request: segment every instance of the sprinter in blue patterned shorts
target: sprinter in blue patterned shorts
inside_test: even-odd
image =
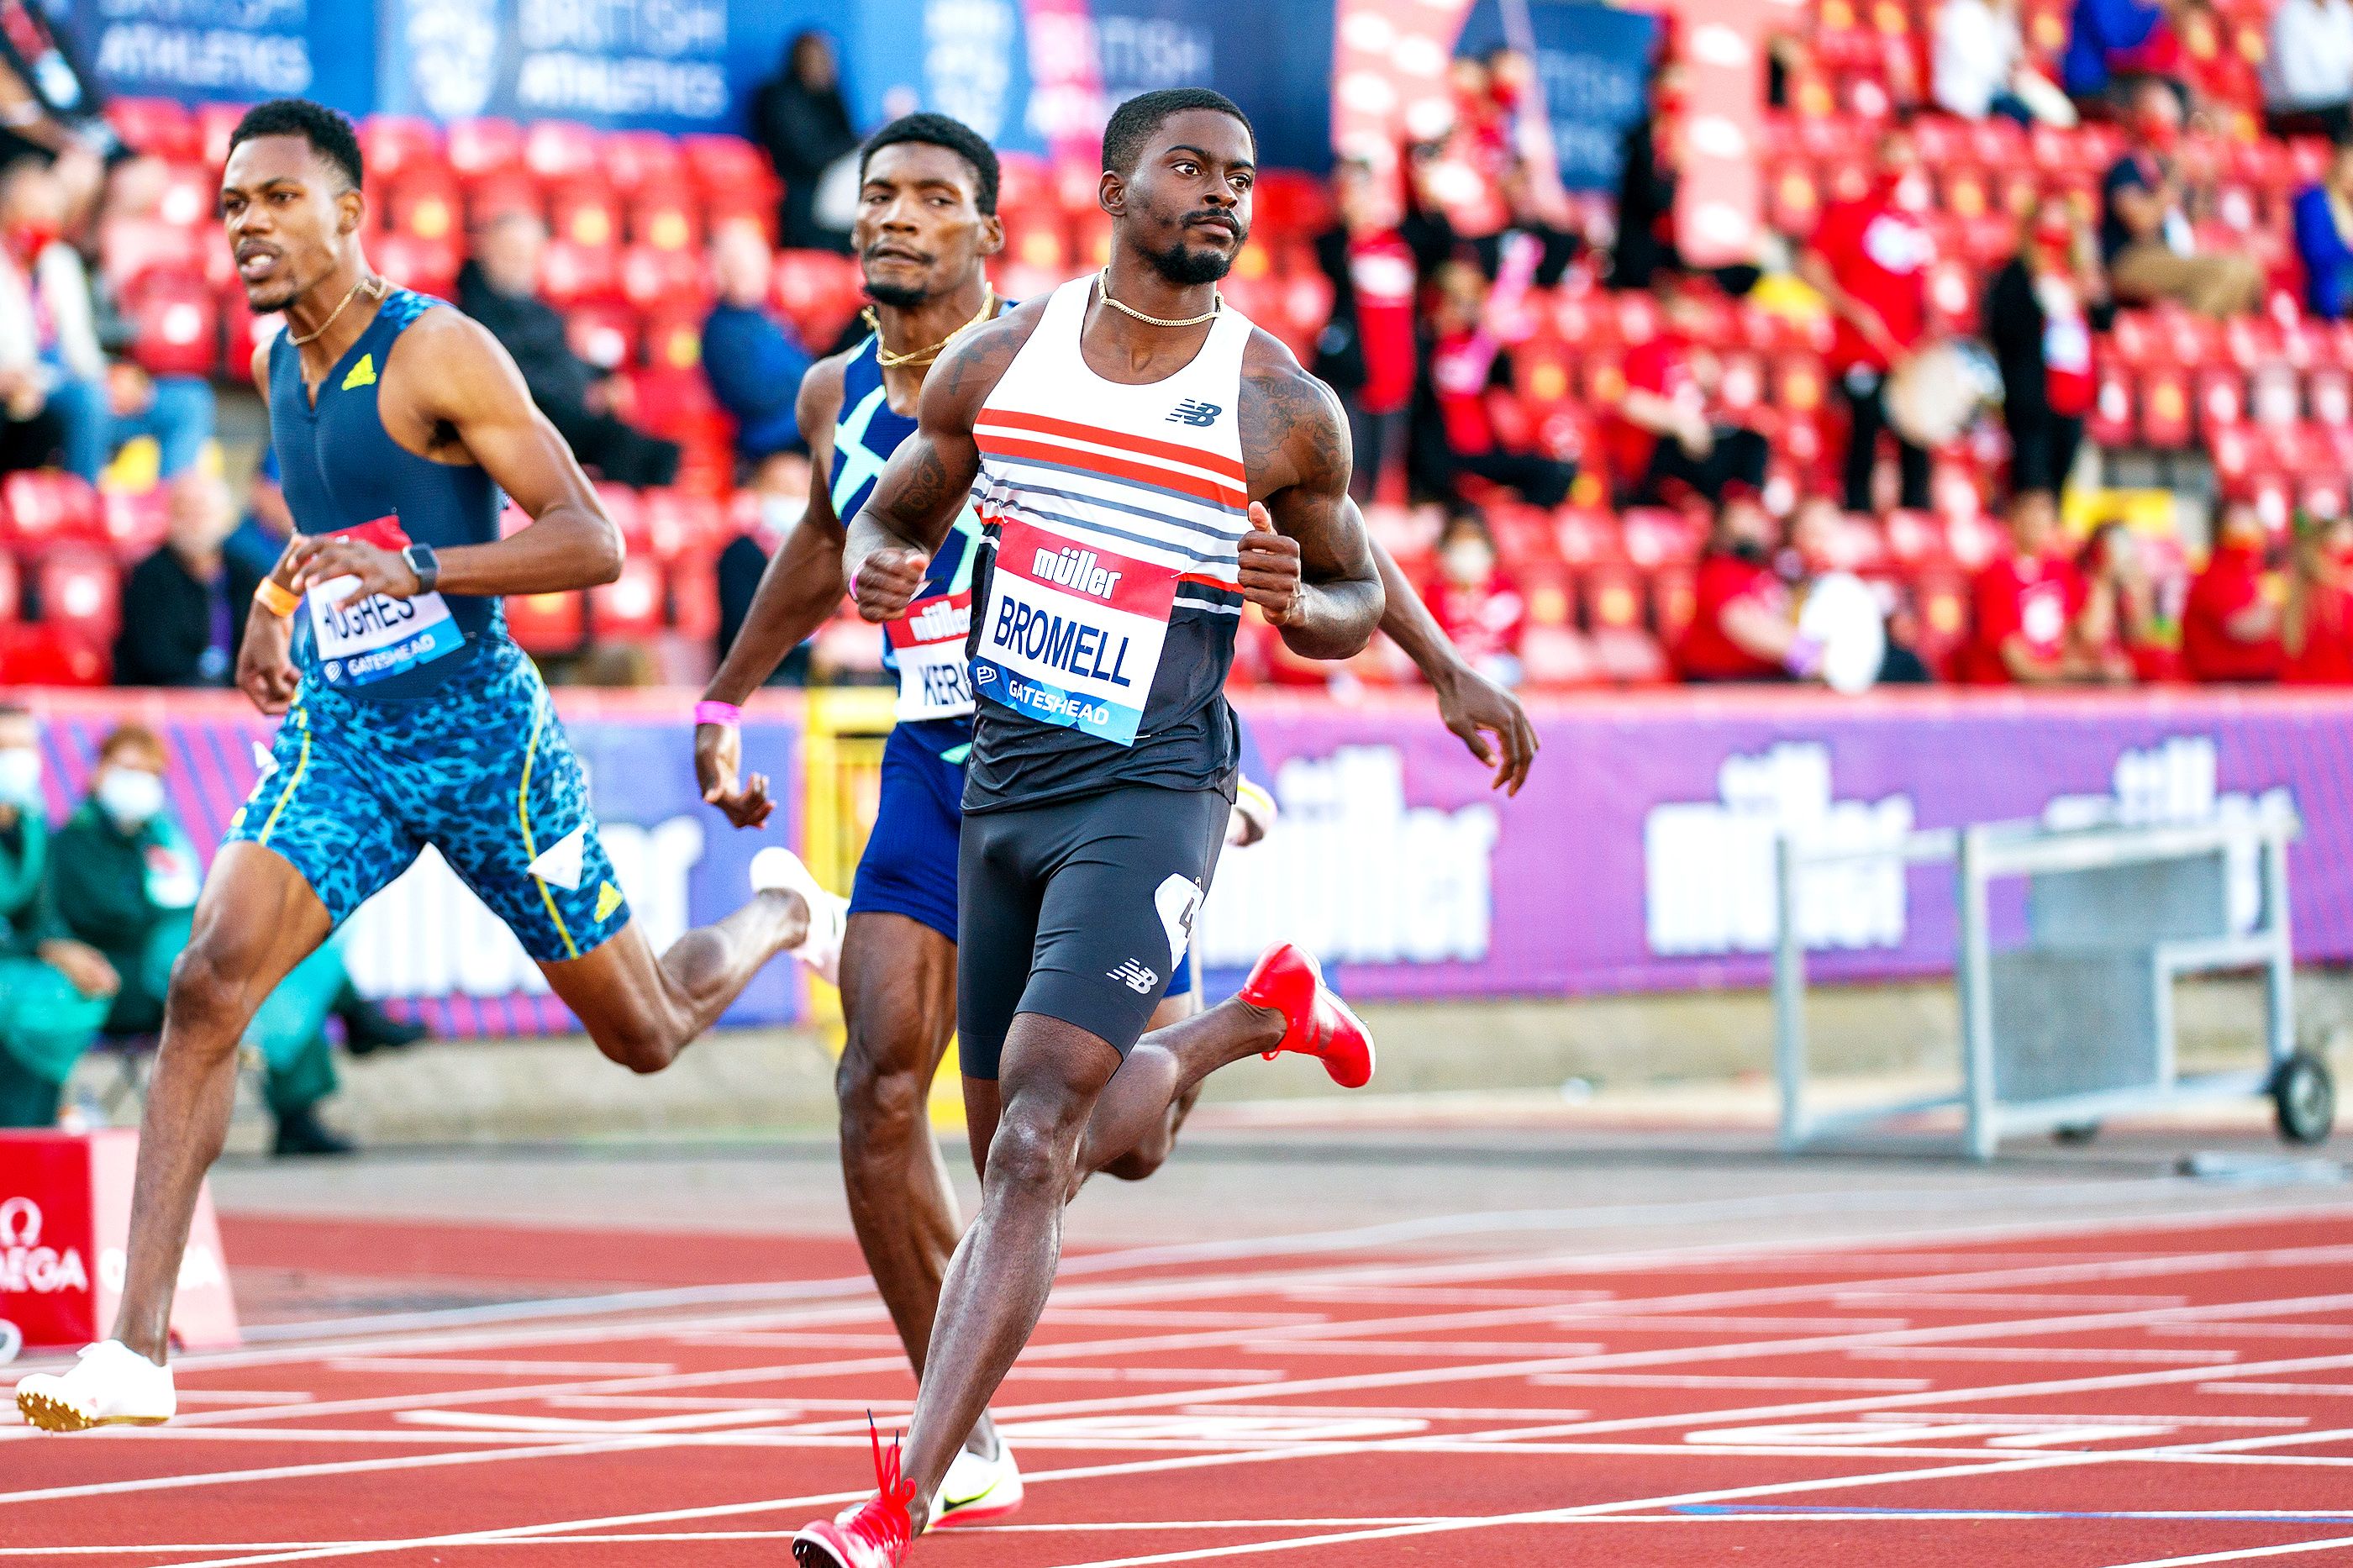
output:
[[[967,505],[931,559],[908,615],[885,626],[885,661],[898,681],[897,723],[884,747],[878,815],[857,872],[840,969],[847,1037],[838,1078],[849,1206],[863,1252],[917,1373],[922,1374],[943,1279],[961,1227],[924,1106],[956,1026],[957,864],[974,701],[965,653],[980,522]],[[741,828],[764,825],[774,807],[766,778],[741,773],[740,733],[726,719],[842,602],[843,521],[858,514],[893,453],[913,434],[926,369],[957,334],[1000,313],[985,266],[1000,247],[997,158],[978,134],[947,116],[921,112],[890,123],[864,146],[854,242],[872,305],[872,335],[810,369],[797,407],[817,471],[807,514],[767,568],[738,639],[709,685],[695,753],[705,796]],[[1476,675],[1449,644],[1391,559],[1376,548],[1389,598],[1385,628],[1431,679],[1449,725],[1515,791],[1535,754],[1535,732],[1514,698]],[[934,1526],[973,1524],[1010,1512],[1023,1494],[1014,1460],[984,1417],[944,1479],[932,1514]],[[1143,1142],[1109,1151],[1102,1170],[1127,1180],[1148,1174],[1166,1158],[1193,1099],[1185,1093]],[[1274,803],[1246,781],[1229,833],[1240,844],[1263,832]],[[1192,1011],[1187,968],[1178,964],[1151,1024],[1158,1029]]]
[[[317,104],[283,100],[249,111],[233,134],[220,199],[228,241],[252,308],[284,313],[286,331],[256,353],[253,374],[269,406],[274,447],[298,534],[257,597],[239,657],[238,683],[264,711],[287,714],[270,758],[213,866],[170,986],[158,1061],[145,1107],[124,1286],[113,1339],[91,1348],[66,1375],[26,1378],[16,1395],[26,1419],[51,1431],[169,1419],[176,1405],[165,1356],[172,1297],[199,1186],[227,1132],[239,1039],[263,997],[367,898],[402,873],[429,844],[512,929],[606,1056],[640,1073],[660,1069],[711,1024],[773,954],[795,947],[821,963],[838,948],[844,911],[782,847],[754,858],[751,902],[657,955],[631,914],[599,838],[585,778],[535,668],[504,632],[501,595],[579,590],[617,577],[623,546],[590,485],[495,339],[455,310],[392,286],[370,271],[358,242],[366,222],[360,149],[350,123]],[[531,521],[501,539],[503,496]]]

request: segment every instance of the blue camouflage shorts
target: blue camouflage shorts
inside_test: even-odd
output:
[[[630,915],[598,835],[586,778],[536,669],[519,648],[502,639],[488,644],[429,698],[355,700],[308,679],[277,734],[269,764],[230,825],[226,840],[266,847],[295,866],[340,926],[364,900],[402,875],[428,843],[541,963],[574,959],[593,951],[626,926]]]

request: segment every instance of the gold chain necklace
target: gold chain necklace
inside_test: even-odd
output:
[[[1222,294],[1213,290],[1213,305],[1208,312],[1192,318],[1177,320],[1162,319],[1148,315],[1117,300],[1111,294],[1109,268],[1105,265],[1100,276],[1100,290],[1103,302],[1140,321],[1152,326],[1171,329],[1192,327],[1211,321],[1222,312]]]
[[[371,273],[359,279],[317,330],[306,335],[288,334],[290,343],[299,347],[318,340],[329,330],[349,304],[364,290],[369,290],[372,298],[381,297],[379,291],[385,287],[383,279]]]
[[[928,348],[895,354],[882,344],[879,315],[871,304],[862,308],[861,317],[877,337],[876,352],[877,363],[884,370],[911,365],[927,365],[934,362],[955,338],[990,317],[998,302],[992,285],[985,282],[983,301],[976,315]]]

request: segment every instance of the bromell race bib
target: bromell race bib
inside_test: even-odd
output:
[[[1124,746],[1133,745],[1164,649],[1178,571],[1124,557],[1008,518],[1002,519],[993,574],[972,674],[978,694],[1035,719]]]
[[[357,585],[357,578],[348,575],[311,586],[307,598],[322,678],[332,687],[353,688],[382,681],[461,649],[465,640],[439,591],[404,599],[379,594],[341,609],[337,604]],[[396,518],[388,516],[328,535],[359,540],[397,552],[411,542]]]

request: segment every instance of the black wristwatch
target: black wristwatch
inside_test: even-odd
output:
[[[417,593],[421,595],[435,592],[440,570],[437,555],[429,545],[420,542],[412,542],[401,551],[401,557],[416,575],[418,584]]]

